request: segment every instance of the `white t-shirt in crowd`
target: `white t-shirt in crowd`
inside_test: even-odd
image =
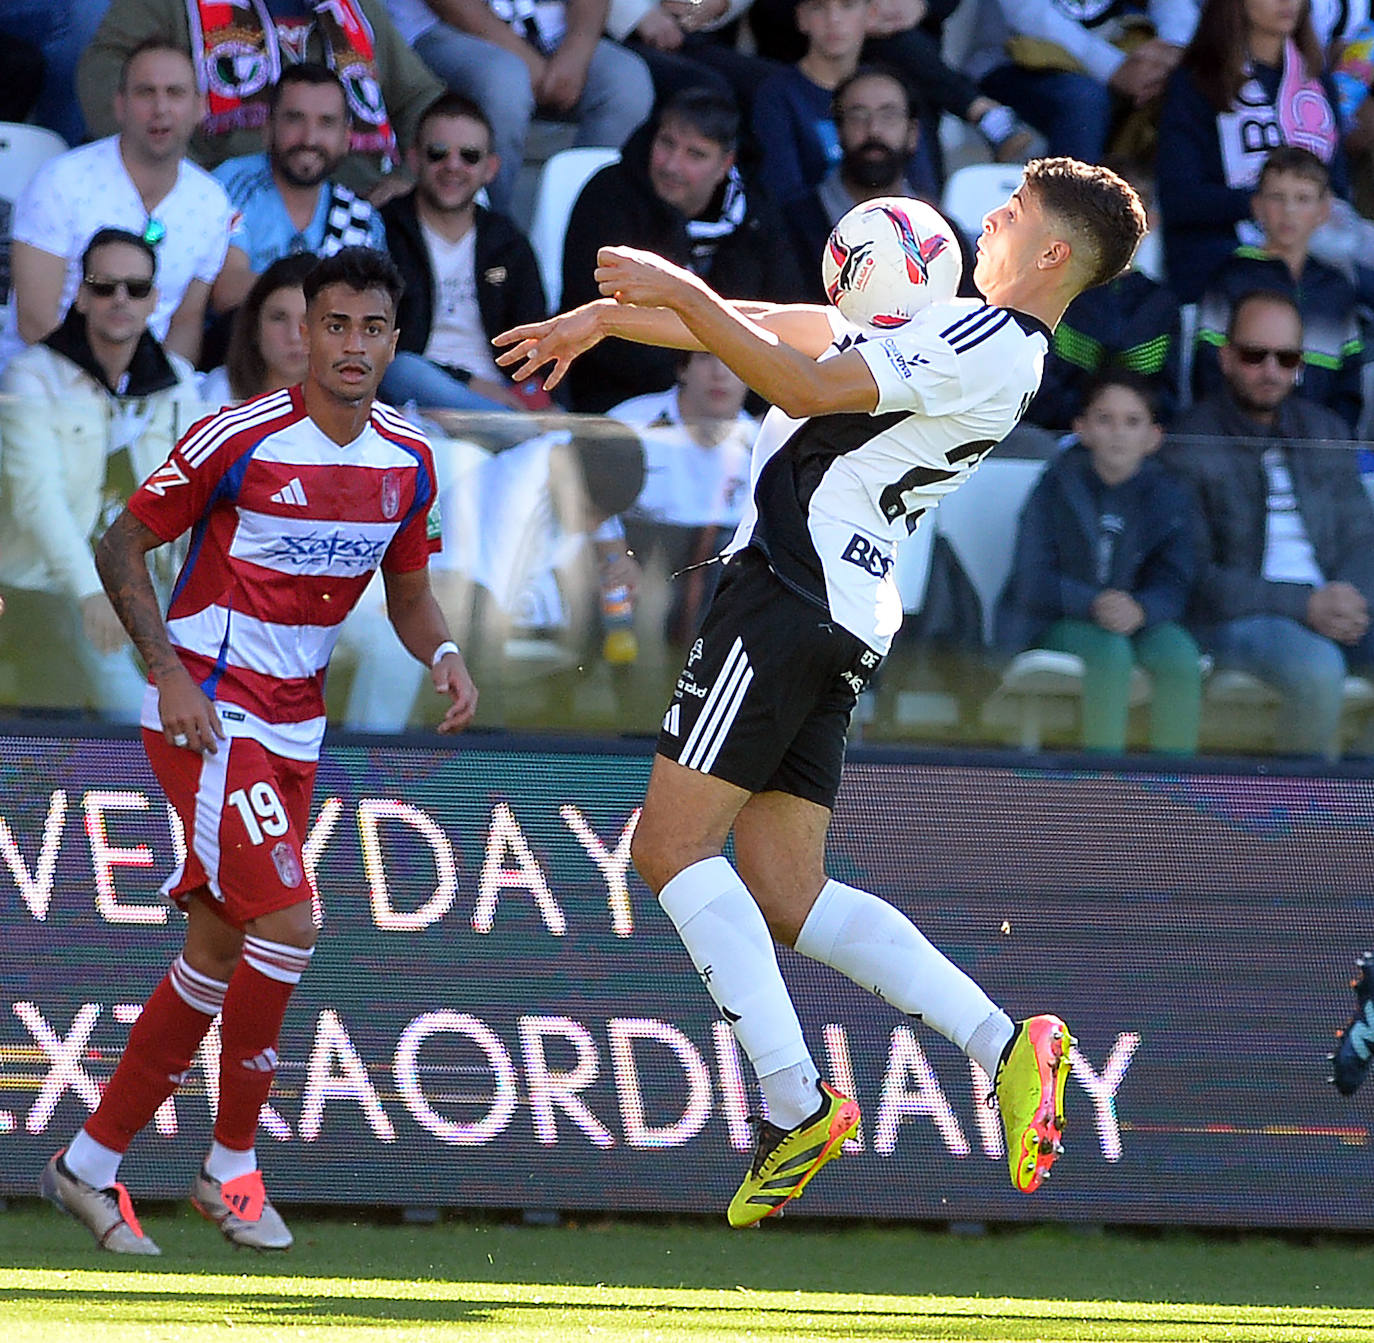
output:
[[[80,282],[81,255],[94,232],[108,226],[143,235],[152,217],[162,224],[166,235],[156,246],[158,301],[148,325],[159,341],[165,340],[172,317],[193,279],[212,284],[225,261],[232,211],[226,192],[206,171],[183,159],[174,187],[149,215],[122,161],[117,134],[67,152],[42,165],[28,184],[15,207],[12,239],[66,259],[66,273],[58,310],[61,315],[70,307]],[[18,333],[16,308],[10,305],[0,339],[0,367],[23,345]]]
[[[494,362],[493,353],[483,329],[475,284],[475,228],[470,228],[457,243],[451,243],[422,223],[421,228],[429,254],[434,280],[434,304],[431,331],[423,356],[436,364],[465,369],[482,378],[504,382],[505,378]]]
[[[677,387],[632,398],[611,409],[607,415],[638,430],[645,456],[644,485],[629,514],[649,521],[688,527],[737,526],[748,498],[751,449],[759,424],[741,409],[719,442],[709,446],[699,443],[682,421]]]
[[[1264,450],[1262,457],[1267,479],[1267,514],[1262,576],[1266,581],[1323,585],[1325,580],[1315,557],[1315,552],[1299,510],[1291,476],[1283,449],[1272,447]]]

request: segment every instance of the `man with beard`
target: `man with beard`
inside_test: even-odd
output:
[[[289,66],[270,93],[265,152],[229,159],[213,171],[237,212],[225,263],[213,291],[214,308],[225,313],[239,306],[259,274],[280,257],[301,253],[329,256],[346,246],[363,245],[385,250],[385,230],[375,208],[343,184],[329,180],[349,153],[351,122],[346,93],[337,73],[322,65],[308,63]]]
[[[820,278],[820,260],[826,240],[835,223],[854,206],[882,196],[920,196],[906,176],[919,140],[919,122],[908,87],[896,74],[878,66],[864,65],[836,87],[831,108],[843,157],[821,182],[790,203],[785,214],[801,271],[815,300],[826,301]],[[961,232],[951,228],[963,251],[963,275],[972,275],[973,261]]]
[[[1348,430],[1336,412],[1292,394],[1302,362],[1303,325],[1293,299],[1273,291],[1254,291],[1236,300],[1218,360],[1226,386],[1175,421],[1173,466],[1192,482],[1199,502],[1199,575],[1189,618],[1195,634],[1220,668],[1242,669],[1279,691],[1278,748],[1288,754],[1336,756],[1344,681],[1347,672],[1374,666],[1370,611],[1374,593],[1374,510],[1360,482],[1354,454],[1345,450]]]

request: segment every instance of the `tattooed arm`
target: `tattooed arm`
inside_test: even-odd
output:
[[[160,719],[164,736],[170,744],[213,754],[217,751],[216,740],[225,737],[216,710],[179,659],[172,646],[147,567],[146,554],[163,543],[161,538],[126,509],[118,516],[95,547],[95,565],[112,606],[143,659],[158,690]]]

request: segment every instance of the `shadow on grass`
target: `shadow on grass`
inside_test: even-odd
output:
[[[986,1339],[995,1324],[998,1338],[1017,1326],[1062,1331],[1060,1337],[1106,1337],[1114,1325],[1129,1325],[1132,1337],[1164,1337],[1155,1331],[1179,1329],[1179,1317],[1163,1306],[1156,1311],[1124,1306],[1118,1315],[1087,1317],[1072,1310],[1021,1315],[991,1304],[987,1315],[923,1309],[902,1312],[765,1305],[751,1299],[736,1306],[504,1300],[498,1303],[449,1297],[307,1296],[266,1293],[238,1296],[203,1295],[138,1289],[114,1299],[103,1289],[0,1289],[0,1313],[14,1309],[33,1319],[52,1319],[70,1313],[91,1329],[103,1323],[164,1328],[222,1324],[238,1327],[367,1327],[382,1324],[535,1324],[541,1315],[562,1321],[570,1330],[583,1327],[612,1328],[617,1320],[664,1324],[675,1338],[738,1332],[738,1336],[798,1338],[799,1329],[808,1337],[843,1339]],[[1220,1311],[1214,1318],[1189,1317],[1187,1337],[1206,1337],[1202,1330],[1225,1329],[1227,1339],[1263,1340],[1289,1336],[1289,1326],[1237,1323],[1234,1316]],[[1350,1336],[1350,1324],[1334,1321],[1296,1325],[1305,1339],[1318,1341]]]
[[[190,1213],[146,1211],[144,1225],[164,1248],[161,1260],[128,1260],[96,1251],[81,1229],[47,1209],[0,1213],[0,1267],[14,1269],[160,1272],[295,1279],[330,1278],[403,1280],[422,1294],[425,1281],[560,1286],[937,1296],[1172,1303],[1214,1306],[1369,1308],[1369,1282],[1374,1279],[1374,1246],[1364,1240],[1305,1246],[1272,1236],[1233,1237],[1188,1233],[1143,1235],[1127,1232],[1087,1234],[1062,1228],[1024,1228],[965,1238],[923,1228],[781,1224],[743,1233],[697,1224],[603,1223],[537,1229],[482,1221],[450,1221],[428,1226],[353,1224],[341,1218],[292,1217],[298,1244],[287,1256],[263,1256],[234,1251],[203,1221]],[[460,1310],[461,1303],[445,1302],[438,1308]]]

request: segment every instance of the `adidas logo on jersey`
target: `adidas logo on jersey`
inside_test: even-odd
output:
[[[293,477],[289,483],[281,489],[270,496],[271,501],[286,505],[306,507],[308,501],[302,483],[298,477]]]
[[[672,704],[666,713],[662,723],[662,731],[668,735],[675,736],[680,735],[680,704]]]

